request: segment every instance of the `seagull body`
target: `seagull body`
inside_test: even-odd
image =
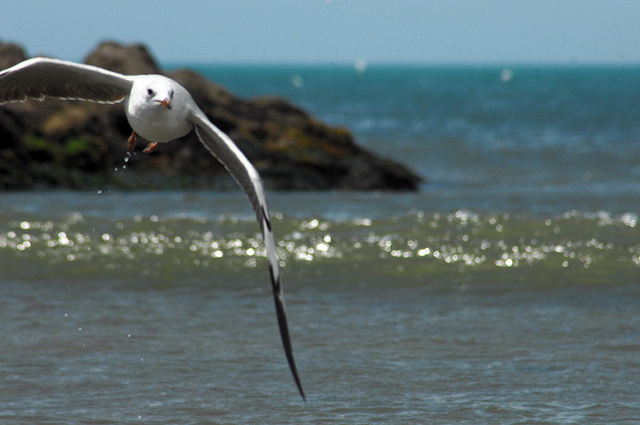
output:
[[[41,100],[48,97],[71,100],[81,100],[107,104],[124,102],[126,116],[133,130],[129,143],[129,151],[136,144],[136,133],[151,142],[145,151],[151,151],[160,143],[165,143],[179,138],[194,130],[202,143],[226,168],[246,193],[255,212],[265,243],[272,287],[280,331],[288,363],[301,396],[305,398],[296,368],[291,345],[280,278],[279,264],[264,189],[258,172],[230,138],[213,124],[199,108],[187,90],[172,79],[159,75],[124,75],[94,66],[46,58],[32,58],[0,72],[0,104],[25,101],[28,97]]]

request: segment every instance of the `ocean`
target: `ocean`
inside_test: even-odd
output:
[[[243,97],[280,94],[327,123],[351,129],[358,143],[377,153],[405,164],[426,178],[418,193],[268,192],[281,264],[292,342],[307,401],[302,403],[288,370],[278,333],[262,240],[248,201],[241,192],[175,191],[142,192],[92,191],[9,192],[0,194],[0,377],[0,423],[77,424],[373,424],[568,424],[640,424],[640,66],[366,66],[271,66],[198,65],[194,68]]]

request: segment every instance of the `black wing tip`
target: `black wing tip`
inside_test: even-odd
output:
[[[307,401],[305,394],[301,386],[298,386],[299,392],[304,403],[308,402]]]
[[[306,402],[306,397],[298,374],[293,352],[288,326],[284,304],[281,292],[279,279],[275,277],[272,267],[269,264],[269,269],[271,277],[273,293],[279,328],[288,364],[299,392],[304,402]]]
[[[290,339],[286,317],[283,306],[276,295],[274,293],[279,326],[286,357],[291,372],[302,399],[306,402],[306,398],[297,370]]]
[[[298,373],[295,361],[293,354],[292,347],[290,340],[286,318],[285,314],[283,309],[281,315],[281,309],[277,307],[278,313],[278,320],[280,325],[280,329],[283,343],[285,347],[285,352],[288,364],[296,385],[301,396],[304,402],[306,402],[306,398]]]

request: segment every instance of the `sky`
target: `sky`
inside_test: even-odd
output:
[[[42,54],[79,62],[103,40],[145,44],[161,64],[192,63],[270,63],[317,64],[350,63],[361,60],[371,63],[433,64],[491,64],[502,65],[527,64],[640,63],[640,0],[497,0],[489,1],[467,0],[233,0],[190,1],[148,0],[77,1],[0,0],[0,41],[20,43],[30,56]]]

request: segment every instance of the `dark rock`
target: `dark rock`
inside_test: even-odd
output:
[[[160,73],[160,69],[157,63],[145,46],[140,44],[123,45],[112,41],[106,41],[99,44],[97,49],[92,52],[85,58],[84,63],[100,67],[124,74],[128,75],[149,74],[156,74]]]
[[[231,180],[222,166],[203,146],[192,133],[178,141],[160,145],[156,152],[148,155],[140,152],[146,144],[140,140],[136,152],[125,165],[126,141],[131,132],[122,105],[100,105],[88,102],[46,100],[0,106],[0,189],[22,189],[32,187],[52,187],[93,188],[97,185],[128,185],[123,181],[130,181],[131,188],[152,188],[183,187],[216,188],[232,186]],[[219,85],[190,70],[178,70],[166,74],[187,88],[196,102],[215,125],[228,134],[257,168],[268,187],[283,190],[416,190],[422,179],[402,165],[378,157],[357,145],[348,130],[329,126],[316,120],[302,109],[279,97],[265,97],[247,100],[236,97]],[[162,73],[156,62],[143,45],[124,45],[105,41],[86,57],[86,63],[126,74]],[[0,43],[0,63],[12,65],[26,58],[24,52],[19,46]],[[130,178],[125,180],[113,170],[126,166]],[[11,164],[19,165],[21,171],[13,170]]]
[[[27,59],[27,55],[22,47],[14,43],[5,43],[0,41],[0,70],[8,68],[14,65]]]

